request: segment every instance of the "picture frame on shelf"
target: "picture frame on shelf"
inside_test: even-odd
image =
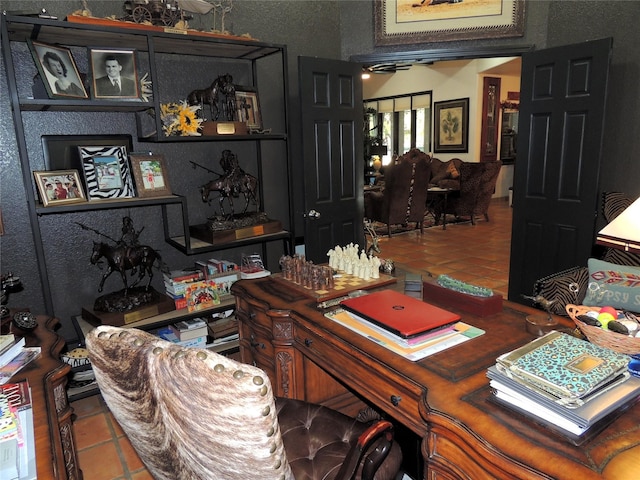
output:
[[[78,146],[79,153],[83,163],[83,171],[89,199],[96,200],[119,198],[135,198],[135,192],[129,166],[127,150],[123,144],[119,146]]]
[[[44,207],[55,206],[76,203],[83,203],[87,201],[86,197],[81,184],[78,170],[57,170],[53,171],[33,171],[34,178],[41,202]]]
[[[238,121],[246,123],[249,131],[258,131],[263,129],[262,119],[259,98],[257,89],[252,87],[240,86],[236,86],[235,94],[237,115]]]
[[[468,152],[469,120],[469,97],[452,100],[434,102],[434,152],[441,153],[464,153]]]
[[[131,167],[135,181],[137,194],[138,197],[153,197],[171,195],[166,166],[164,156],[157,154],[138,154],[132,153],[130,156]]]
[[[50,45],[44,43],[28,40],[28,45],[41,78],[48,95],[50,99],[87,99],[89,98],[81,77],[74,60],[70,49],[58,46]]]
[[[409,2],[402,0],[374,0],[374,29],[376,46],[411,44],[495,38],[510,38],[524,35],[525,0],[486,0],[482,2],[465,2],[453,0],[424,0]]]
[[[89,60],[91,71],[91,95],[93,99],[108,100],[120,100],[139,101],[141,96],[138,74],[136,49],[111,49],[89,48]]]

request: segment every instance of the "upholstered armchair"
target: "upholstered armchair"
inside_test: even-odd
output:
[[[391,236],[391,225],[398,224],[404,225],[415,222],[422,234],[424,217],[426,210],[426,201],[428,184],[431,172],[429,155],[417,149],[412,149],[399,158],[396,164],[388,166],[385,171],[385,184],[383,192],[365,192],[365,218],[387,224],[389,238]]]
[[[399,447],[392,440],[392,425],[383,419],[368,425],[328,408],[292,399],[274,398],[270,382],[264,371],[203,349],[184,348],[140,330],[100,325],[85,337],[89,355],[103,398],[155,480],[197,480],[294,479],[303,480],[360,479],[393,480],[398,473],[402,457]]]
[[[477,163],[463,162],[459,165],[460,177],[460,189],[458,195],[450,195],[447,204],[447,213],[453,214],[457,217],[464,216],[469,216],[472,224],[475,224],[475,216],[483,215],[488,222],[489,218],[488,212],[492,196],[495,190],[498,176],[502,165],[501,161],[493,162],[481,162]],[[441,217],[438,214],[436,218]]]

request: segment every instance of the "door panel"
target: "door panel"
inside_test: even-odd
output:
[[[573,266],[584,265],[591,254],[594,243],[596,214],[599,203],[599,175],[607,81],[611,47],[611,38],[523,54],[518,152],[514,175],[513,220],[509,290],[509,300],[522,301],[521,294],[530,295],[536,280],[544,276]]]
[[[354,63],[308,57],[299,57],[300,92],[302,121],[305,212],[317,211],[320,217],[305,216],[305,246],[307,259],[317,263],[327,263],[326,253],[337,245],[343,246],[353,242],[364,247],[363,214],[363,202],[364,166],[362,130],[363,122],[361,67]]]

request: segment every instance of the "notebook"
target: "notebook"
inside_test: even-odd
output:
[[[548,334],[533,341],[511,352],[501,355],[497,360],[497,368],[504,374],[538,389],[548,392],[567,404],[579,405],[583,403],[582,399],[596,389],[612,380],[625,371],[630,357],[579,339],[564,333],[553,331]]]
[[[346,299],[341,302],[342,307],[399,336],[406,339],[419,335],[427,331],[447,327],[460,320],[460,316],[412,297],[393,290],[382,290],[364,296]]]

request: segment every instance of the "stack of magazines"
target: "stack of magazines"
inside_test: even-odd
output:
[[[640,398],[640,379],[630,375],[627,368],[630,357],[612,350],[592,344],[561,332],[553,331],[523,346],[500,356],[495,363],[487,372],[495,401],[519,413],[561,435],[576,445],[580,445],[601,431]]]

